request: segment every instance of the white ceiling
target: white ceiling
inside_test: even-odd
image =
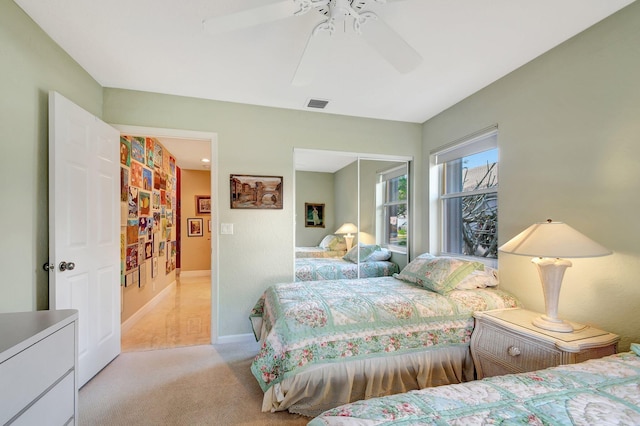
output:
[[[309,97],[331,100],[325,112],[420,123],[445,109],[628,4],[633,0],[408,0],[379,5],[372,1],[371,8],[424,57],[419,68],[405,75],[400,74],[353,34],[335,34],[335,57],[322,64],[313,83],[305,87],[292,87],[290,81],[311,29],[324,15],[309,13],[225,34],[211,35],[203,31],[203,21],[226,13],[275,2],[271,0],[116,0],[98,1],[76,0],[15,0],[18,5],[103,86],[303,110]]]
[[[211,146],[210,141],[162,137],[155,138],[176,158],[176,164],[180,169],[201,170],[210,170],[211,152]],[[209,162],[202,162],[203,158],[209,160]]]
[[[319,111],[305,107],[309,98],[330,100],[326,113],[421,123],[632,2],[627,0],[397,0],[384,4],[366,0],[367,7],[404,38],[424,58],[417,69],[402,75],[352,31],[334,33],[332,56],[318,66],[312,83],[306,86],[292,86],[291,80],[312,28],[325,17],[315,11],[245,29],[219,34],[205,33],[203,23],[217,17],[283,0],[112,0],[98,1],[76,0],[14,0],[22,9],[102,86],[292,109]]]
[[[307,171],[329,173],[333,173],[358,160],[358,155],[353,153],[329,151],[302,149],[296,149],[294,152],[295,170],[302,171]]]

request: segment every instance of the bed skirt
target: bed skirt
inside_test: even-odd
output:
[[[311,368],[293,377],[289,377],[268,389],[263,396],[262,412],[288,411],[310,417],[314,417],[324,411],[353,401],[399,393],[422,388],[474,380],[474,368],[468,343],[460,345],[429,349],[423,352],[387,356],[362,360],[320,365]]]

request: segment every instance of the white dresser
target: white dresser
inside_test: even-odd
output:
[[[77,323],[78,315],[76,310],[59,310],[10,313],[0,313],[0,425],[76,425],[78,416],[77,395]]]

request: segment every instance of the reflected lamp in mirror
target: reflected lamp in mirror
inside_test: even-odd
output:
[[[524,256],[533,256],[532,262],[537,266],[543,290],[545,305],[545,314],[533,320],[533,324],[542,329],[559,332],[571,332],[575,330],[571,324],[558,318],[558,309],[559,295],[565,270],[573,264],[565,258],[581,258],[605,256],[613,253],[563,222],[555,222],[549,219],[545,222],[535,223],[498,248],[501,252]]]
[[[344,237],[346,242],[347,250],[348,252],[352,247],[354,237],[353,233],[354,234],[358,232],[356,225],[352,223],[345,223],[335,231],[335,234],[347,234]]]

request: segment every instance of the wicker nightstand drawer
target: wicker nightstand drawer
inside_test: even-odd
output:
[[[530,320],[540,314],[522,309],[508,309],[475,314],[476,324],[471,341],[471,350],[478,378],[513,373],[527,372],[564,364],[570,364],[615,353],[617,348],[618,336],[604,331],[589,327],[570,333],[547,332],[532,325]]]
[[[483,370],[489,368],[486,364],[497,364],[490,367],[493,370],[498,369],[502,374],[524,372],[559,365],[562,359],[560,350],[539,345],[526,338],[492,326],[488,325],[478,330],[479,335],[474,349],[483,363]]]

